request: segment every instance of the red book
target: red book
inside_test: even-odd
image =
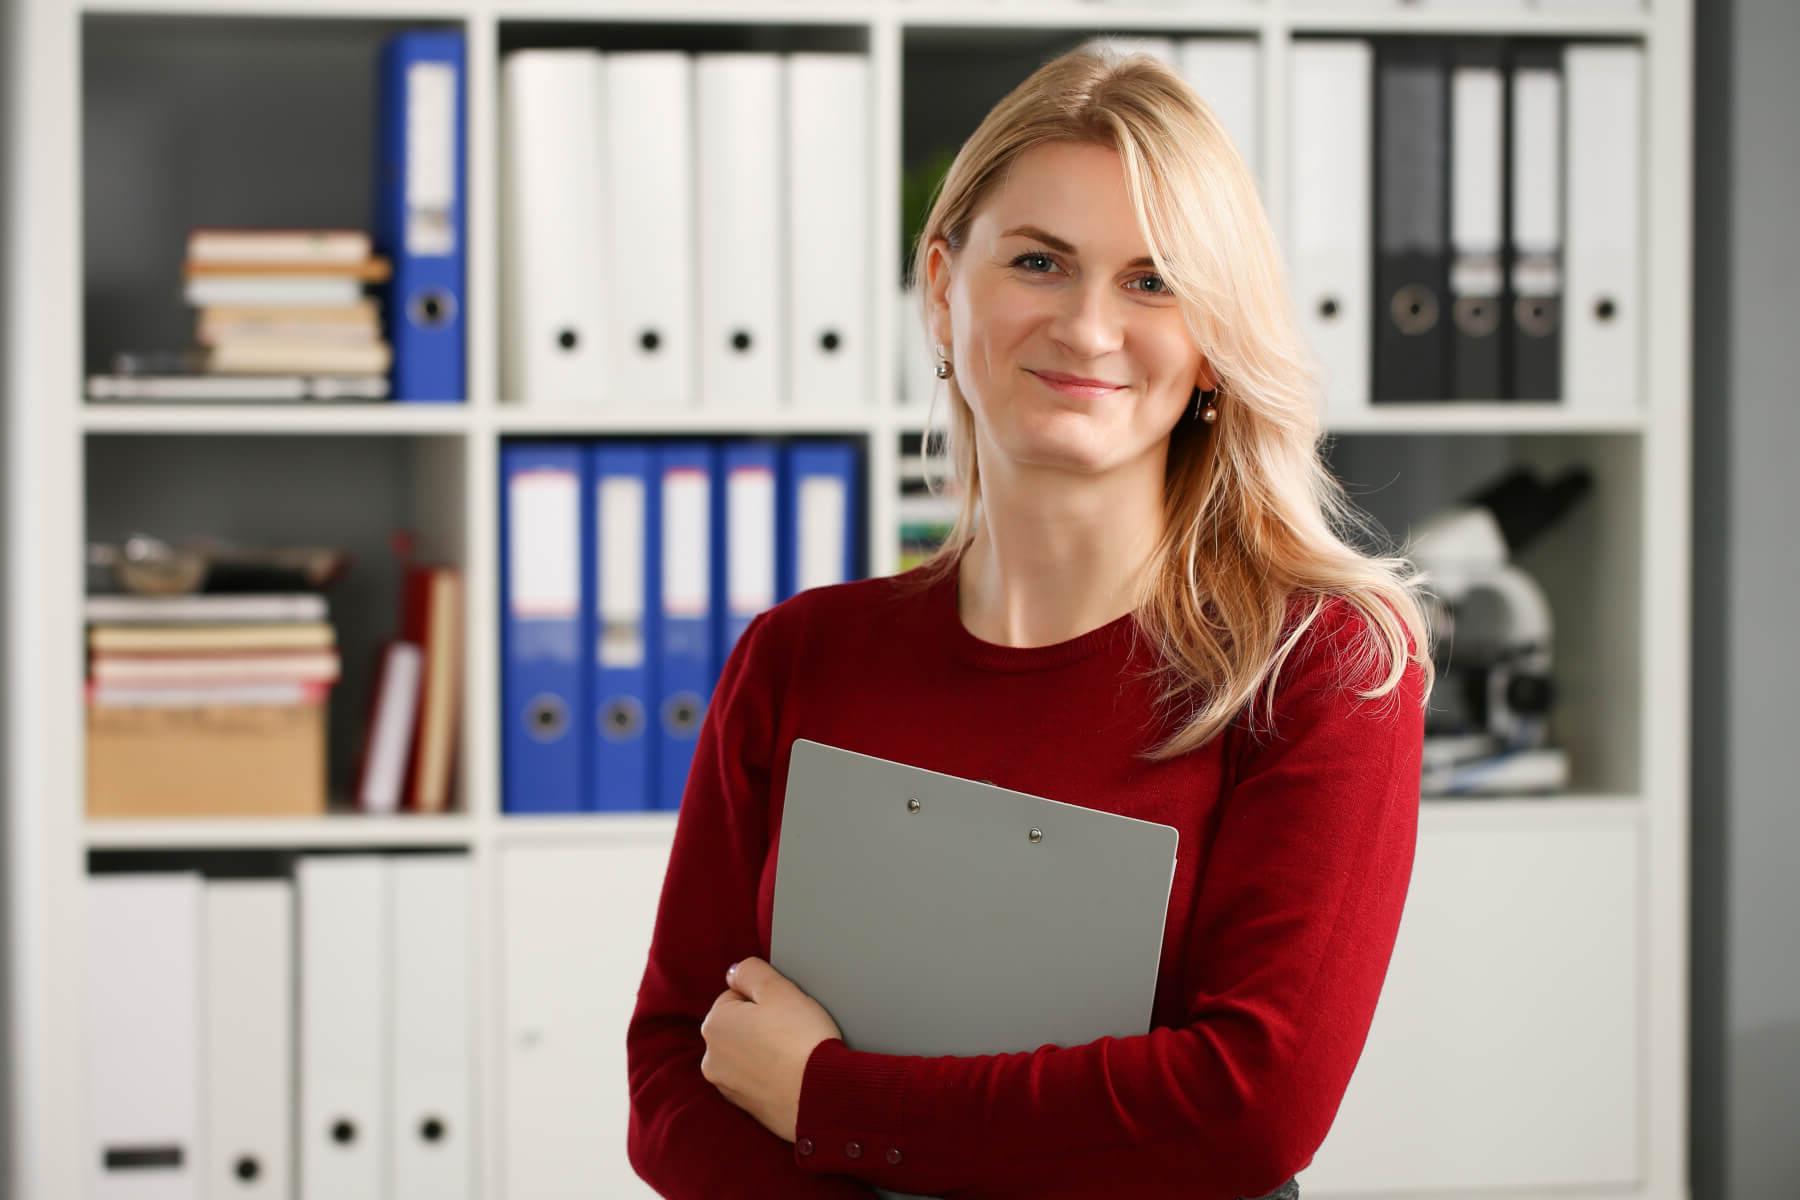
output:
[[[401,805],[411,811],[436,812],[448,810],[455,769],[461,702],[463,602],[461,574],[454,567],[413,565],[406,567],[400,639],[423,647],[424,657],[415,730]]]

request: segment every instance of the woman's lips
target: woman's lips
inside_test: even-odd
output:
[[[1050,387],[1066,394],[1088,398],[1100,397],[1118,389],[1119,385],[1112,384],[1097,380],[1051,372],[1042,372],[1026,369],[1032,374]]]

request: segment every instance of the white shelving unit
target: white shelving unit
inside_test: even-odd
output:
[[[1517,1200],[1600,1195],[1668,1200],[1687,1195],[1687,946],[1692,0],[1654,0],[1641,12],[1582,13],[1319,0],[1232,0],[1158,5],[950,3],[884,0],[628,3],[613,0],[21,0],[22,119],[14,175],[23,227],[9,282],[16,348],[6,474],[11,593],[4,603],[12,671],[6,825],[13,1196],[49,1200],[88,1194],[82,1027],[84,884],[90,854],[339,848],[467,850],[476,869],[477,1196],[506,1198],[509,1149],[504,892],[508,855],[591,847],[656,880],[675,814],[518,819],[499,811],[497,450],[509,435],[639,433],[846,433],[867,436],[869,566],[881,574],[895,567],[899,434],[924,418],[898,396],[899,338],[880,336],[872,364],[880,396],[835,416],[569,415],[509,407],[498,393],[497,79],[502,44],[528,26],[601,47],[623,27],[690,28],[726,37],[827,27],[867,50],[873,72],[875,332],[898,329],[903,88],[911,49],[1029,36],[1045,44],[1104,31],[1251,37],[1261,48],[1263,186],[1278,224],[1285,200],[1288,53],[1296,36],[1493,35],[1632,41],[1647,51],[1643,398],[1640,412],[1598,417],[1541,405],[1400,405],[1333,430],[1357,463],[1365,450],[1439,464],[1591,462],[1600,497],[1531,563],[1554,600],[1566,703],[1560,732],[1576,756],[1575,793],[1555,798],[1425,803],[1407,925],[1364,1061],[1331,1136],[1301,1183],[1305,1193]],[[462,28],[468,39],[469,397],[455,407],[102,407],[83,403],[89,239],[84,231],[84,48],[143,35],[168,46],[197,31],[265,39],[417,24]],[[101,822],[83,817],[83,545],[97,516],[120,503],[93,463],[123,463],[139,452],[201,462],[207,454],[306,463],[343,451],[392,474],[384,515],[415,517],[432,551],[463,565],[468,599],[458,812],[446,818]],[[634,995],[639,976],[642,928],[604,965],[617,989]],[[623,1159],[612,1192],[634,1194]]]

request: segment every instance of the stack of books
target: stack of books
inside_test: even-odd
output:
[[[96,399],[375,400],[388,398],[392,351],[382,332],[377,298],[364,294],[368,285],[385,283],[392,273],[388,260],[373,254],[368,233],[342,229],[201,229],[190,233],[184,270],[186,301],[197,309],[195,345],[180,351],[117,355],[114,374],[90,377],[89,396]]]
[[[326,706],[341,667],[324,597],[315,593],[253,594],[109,595],[88,597],[87,810],[90,816],[126,817],[319,814],[327,808]]]

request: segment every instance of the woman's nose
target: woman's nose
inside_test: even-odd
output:
[[[1093,358],[1116,349],[1122,341],[1123,320],[1109,286],[1098,284],[1084,284],[1065,289],[1059,299],[1059,309],[1051,334],[1074,355],[1084,358]]]

